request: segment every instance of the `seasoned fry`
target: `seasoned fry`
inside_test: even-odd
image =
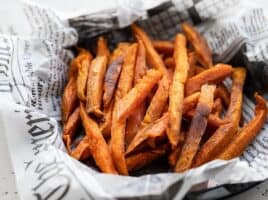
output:
[[[187,54],[186,43],[186,38],[181,34],[177,34],[175,39],[174,50],[174,58],[176,65],[172,83],[170,88],[169,95],[169,106],[168,111],[170,120],[169,121],[169,125],[167,129],[167,135],[172,148],[173,149],[177,146],[180,141],[180,130],[182,115],[182,111],[184,95],[184,85],[187,79],[188,75],[189,66]]]
[[[207,119],[212,109],[213,101],[214,97],[214,93],[216,86],[214,85],[203,85],[201,89],[200,97],[199,100],[194,117],[192,120],[189,131],[186,135],[185,143],[183,145],[181,153],[179,158],[176,164],[175,169],[176,172],[182,172],[190,168],[192,164],[194,158],[198,150],[201,139],[205,131],[207,123]]]
[[[144,118],[142,123],[143,125],[151,123],[159,118],[163,112],[163,111],[168,100],[169,92],[169,81],[170,83],[168,76],[165,76],[165,74],[158,85],[158,88],[150,103],[148,107]]]
[[[190,25],[186,23],[183,23],[182,26],[183,31],[185,34],[187,38],[193,46],[195,50],[197,57],[198,61],[206,68],[208,68],[212,67],[212,59],[211,52],[207,43],[205,39],[199,34],[197,30]]]
[[[222,101],[224,106],[227,108],[229,106],[230,102],[230,95],[227,89],[223,83],[221,85],[220,83],[216,89],[215,94],[216,99],[217,98],[221,98]]]
[[[206,70],[202,67],[196,65],[195,68],[195,75],[199,74],[200,73],[205,71]]]
[[[225,116],[226,119],[228,119],[233,122],[234,126],[237,128],[238,128],[241,116],[242,109],[243,93],[243,88],[246,76],[246,72],[245,68],[235,68],[232,77],[233,80],[232,85],[231,98],[229,106]]]
[[[110,57],[110,63],[108,64],[110,64],[115,60],[119,58],[117,57],[123,56],[123,58],[127,50],[130,45],[131,44],[126,42],[122,42],[118,44],[116,49],[115,49]]]
[[[174,168],[181,152],[182,146],[183,145],[179,145],[169,154],[168,158],[168,162],[170,166],[170,167]],[[184,141],[185,133],[183,132],[181,132],[182,138],[182,142]]]
[[[85,57],[88,57],[88,59],[92,60],[92,56],[90,52],[85,49],[76,47],[78,49],[79,53],[77,57],[71,61],[69,69],[68,78],[69,80],[72,76],[75,77],[77,76],[78,69],[78,65],[82,62],[81,61],[85,59]]]
[[[79,108],[78,106],[70,116],[68,120],[64,125],[63,130],[63,140],[65,144],[68,151],[69,152],[71,152],[71,146],[72,140],[80,124],[80,117],[79,112]]]
[[[219,127],[216,131],[205,143],[201,148],[196,156],[195,161],[193,165],[193,167],[197,167],[203,164],[216,158],[217,155],[229,144],[233,137],[236,133],[236,130],[232,122],[226,124]]]
[[[99,117],[102,117],[103,115],[102,111],[100,109],[102,99],[103,91],[103,82],[107,64],[107,57],[105,56],[99,56],[94,59],[91,63],[91,65],[89,71],[87,86],[87,99],[86,110],[88,113],[92,113]]]
[[[111,150],[114,162],[120,174],[127,175],[128,175],[128,172],[124,155],[125,153],[125,143],[124,145],[125,135],[126,121],[118,121],[117,118],[118,105],[119,99],[123,98],[128,92],[131,89],[133,81],[134,75],[135,63],[137,51],[137,44],[132,44],[128,49],[125,57],[123,65],[118,84],[115,96],[115,103],[113,113],[112,125],[111,130]]]
[[[175,62],[173,58],[174,57],[169,57],[165,59],[164,62],[167,67],[167,68],[172,69],[176,68],[175,67]]]
[[[70,115],[73,111],[75,108],[77,101],[78,97],[77,99],[76,85],[76,81],[75,77],[71,76],[64,90],[62,98],[61,107],[62,121],[64,125],[67,121]]]
[[[103,103],[104,107],[110,106],[109,105],[110,103],[114,94],[119,77],[121,72],[123,61],[123,56],[121,56],[119,57],[113,61],[112,62],[109,66],[105,75],[104,82],[104,86]]]
[[[187,97],[189,95],[200,90],[201,86],[207,83],[208,84],[217,84],[219,83],[227,77],[232,74],[233,70],[233,69],[230,65],[224,64],[218,64],[214,66],[214,67],[204,71],[204,72],[199,73],[199,74],[192,77],[193,78],[188,79],[185,85],[185,93]]]
[[[107,57],[108,61],[110,57],[110,51],[107,45],[107,40],[102,37],[99,37],[97,43],[97,54],[95,55],[99,56],[103,56]]]
[[[161,118],[157,120],[152,123],[147,125],[140,130],[133,139],[127,149],[126,154],[130,154],[133,151],[141,144],[146,140],[153,138],[161,137],[161,136],[165,135],[165,131],[167,127],[169,119],[168,113],[165,113]]]
[[[86,94],[85,96],[87,83],[88,74],[90,63],[92,59],[92,55],[90,53],[89,55],[91,56],[84,56],[83,55],[84,59],[81,59],[80,63],[78,63],[78,74],[76,84],[77,90],[77,94],[78,98],[82,101],[86,101]]]
[[[216,116],[220,117],[221,114],[223,109],[222,102],[220,98],[216,98],[216,100],[214,102],[212,110],[212,114],[216,115]]]
[[[135,85],[135,87],[130,90],[128,94],[127,94],[120,100],[119,100],[117,109],[117,117],[119,121],[124,121],[145,99],[148,94],[161,77],[162,73],[156,70],[152,69],[146,73],[146,74],[140,81],[140,82]]]
[[[104,107],[104,123],[103,121],[100,125],[100,128],[102,133],[105,138],[110,138],[111,133],[112,117],[113,110],[114,106],[114,102],[113,101],[107,106],[109,107]]]
[[[165,146],[154,150],[151,150],[135,154],[131,155],[132,156],[127,157],[126,161],[127,165],[127,167],[130,172],[138,170],[148,165],[153,161],[159,158],[165,154],[166,152],[166,148]]]
[[[148,35],[140,28],[135,24],[132,24],[131,27],[132,31],[136,37],[140,38],[142,41],[145,47],[146,51],[146,55],[147,61],[151,67],[155,68],[159,70],[163,73],[166,73],[166,69],[163,61],[159,54],[158,54],[154,48],[152,43]]]
[[[218,116],[214,114],[210,114],[208,117],[208,119],[207,126],[213,128],[218,128],[220,126],[225,124],[229,122],[228,120],[222,119],[218,117]],[[196,110],[191,110],[185,113],[183,113],[183,117],[185,117],[187,119],[192,119],[194,117],[195,111]]]
[[[193,95],[187,96],[186,99],[185,97],[183,101],[182,112],[184,114],[193,109],[194,109],[198,102],[198,100],[200,96],[200,92],[196,92],[196,93],[191,94]]]
[[[156,40],[152,42],[153,44],[153,46],[156,50],[158,52],[161,54],[168,55],[173,55],[174,47],[173,43],[169,41],[161,40]]]
[[[89,144],[88,138],[86,135],[79,143],[75,149],[70,153],[72,157],[78,160],[84,160],[88,159],[91,155]]]
[[[142,121],[144,117],[146,110],[146,103],[144,100],[130,115],[128,118],[127,123],[125,139],[126,145],[127,147],[135,136],[139,129]],[[137,58],[136,61],[134,79],[134,85],[136,85],[143,77],[146,73],[147,68],[146,65],[146,53],[145,48],[142,41],[138,38],[137,40],[138,44]]]
[[[261,129],[265,121],[267,113],[267,108],[265,99],[264,99],[256,93],[255,96],[256,102],[255,113],[255,117],[239,131],[239,133],[235,135],[232,139],[230,144],[224,150],[219,156],[217,156],[218,159],[229,160],[236,157],[241,155],[246,148],[254,139],[257,135],[258,133]]]
[[[108,146],[104,139],[100,130],[96,122],[93,120],[88,116],[82,103],[80,103],[80,115],[86,135],[88,138],[88,142],[90,151],[95,161],[97,166],[101,169],[101,171],[108,173],[117,174],[117,172],[115,169],[112,158],[109,151]]]

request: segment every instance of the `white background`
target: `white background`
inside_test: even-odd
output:
[[[105,9],[113,8],[116,4],[116,0],[96,0],[98,1],[90,0],[42,0],[44,1],[33,0],[56,11],[60,17],[64,18],[73,17],[78,15],[78,13],[91,13],[99,11]],[[4,130],[2,129],[1,115],[0,118],[0,200],[19,200],[18,194],[16,189],[14,173],[12,168],[8,154],[7,146],[5,142],[4,134],[1,130]],[[267,181],[251,189],[246,192],[228,199],[227,200],[268,200],[268,181]],[[146,0],[146,5],[152,5],[153,0]],[[3,5],[7,1],[1,0],[2,4]]]

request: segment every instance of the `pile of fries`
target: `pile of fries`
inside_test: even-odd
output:
[[[160,157],[165,157],[170,168],[177,172],[183,172],[215,159],[229,160],[242,154],[245,149],[254,139],[264,124],[267,112],[266,101],[256,93],[255,117],[245,125],[241,127],[243,116],[241,118],[243,94],[243,88],[246,76],[246,68],[232,66],[220,63],[214,64],[212,60],[211,52],[204,38],[189,24],[183,23],[182,27],[183,33],[178,33],[173,41],[154,41],[139,27],[133,23],[131,27],[135,40],[131,42],[121,42],[111,53],[106,40],[102,37],[98,38],[95,56],[87,50],[78,48],[79,53],[70,65],[68,81],[62,97],[62,108],[63,140],[70,155],[76,159],[85,162],[91,158],[101,171],[107,173],[127,175],[132,172],[141,169]],[[230,93],[226,88],[222,81],[228,77],[232,78],[232,85]],[[85,135],[77,142],[78,130],[83,127]]]

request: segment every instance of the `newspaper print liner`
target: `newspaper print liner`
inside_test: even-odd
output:
[[[205,188],[228,183],[240,183],[263,180],[268,177],[267,166],[268,150],[267,131],[267,124],[251,146],[247,149],[242,157],[228,162],[222,161],[213,161],[196,169],[190,170],[184,174],[164,173],[134,177],[118,176],[103,174],[73,159],[65,153],[65,148],[61,139],[61,127],[54,116],[57,112],[50,117],[50,113],[29,101],[29,105],[21,102],[19,106],[13,91],[0,91],[1,98],[1,111],[2,121],[7,139],[13,166],[16,174],[17,184],[20,194],[23,199],[115,199],[138,199],[142,198],[163,199],[180,199],[194,186],[210,180],[208,186],[203,185],[199,188]],[[6,80],[11,87],[20,86],[23,93],[28,92],[27,98],[32,99],[31,88],[34,84],[33,80],[45,77],[44,83],[51,81],[47,77],[51,76],[56,83],[58,79],[64,80],[66,75],[65,70],[49,70],[49,67],[57,67],[61,68],[58,62],[48,62],[59,57],[62,65],[66,70],[66,63],[71,57],[67,51],[63,55],[64,50],[52,41],[33,39],[22,39],[15,36],[9,37],[1,35],[1,46],[4,50],[9,45],[8,53],[1,54],[2,60],[11,59],[6,64]],[[106,33],[114,43],[123,38],[127,38],[126,29],[119,31],[115,29],[111,29],[112,25],[110,21],[110,26],[102,33]],[[149,19],[153,20],[155,16],[165,13],[165,9],[176,11],[169,2],[167,7],[161,11],[161,6],[148,12]],[[253,116],[253,103],[245,98],[243,107],[246,119]],[[47,108],[54,106],[52,102],[43,101],[47,95],[40,95],[40,104]],[[32,59],[26,60],[34,68],[27,68],[22,57],[16,56],[18,51],[23,55],[27,55]],[[82,42],[83,38],[87,45],[92,44],[93,38],[84,37],[81,33]],[[30,85],[17,84],[12,80],[21,80],[24,78]],[[52,95],[50,87],[43,87],[41,91],[48,95]],[[21,71],[16,71],[13,77],[11,68],[21,66]],[[87,20],[79,23],[86,22],[96,26],[97,17],[93,21]],[[73,45],[73,39],[67,40],[64,46]],[[46,62],[40,62],[40,56],[48,57]],[[63,84],[55,84],[57,90],[62,90]],[[201,20],[212,18],[214,15],[203,17],[199,16]],[[216,4],[207,8],[212,10]],[[62,31],[69,28],[62,26]],[[198,3],[211,1],[194,1]],[[219,4],[223,1],[212,1]],[[109,14],[102,12],[107,18]],[[49,54],[43,53],[50,49]],[[82,29],[87,31],[87,25]],[[72,19],[73,26],[76,19]],[[41,70],[43,73],[34,73]],[[11,42],[15,40],[19,41],[17,43]],[[46,10],[42,9],[45,16]],[[2,75],[0,81],[4,80]],[[106,23],[103,17],[102,22]],[[188,16],[186,11],[182,11]],[[113,33],[108,34],[108,30]],[[142,26],[146,29],[146,25]]]

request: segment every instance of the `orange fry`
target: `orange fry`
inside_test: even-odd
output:
[[[96,56],[106,56],[107,58],[108,60],[110,56],[110,51],[107,45],[107,40],[102,37],[99,37],[97,43],[97,52]]]
[[[175,67],[175,62],[173,58],[174,57],[169,57],[165,59],[164,62],[167,67],[167,68],[172,69],[176,68]]]
[[[217,128],[220,126],[225,124],[228,123],[228,120],[225,120],[220,118],[216,115],[214,114],[210,114],[208,117],[208,125],[207,125],[208,127]],[[192,119],[194,117],[195,111],[196,110],[191,110],[186,113],[183,113],[183,117],[185,117],[187,119]]]
[[[191,53],[188,53],[189,68],[188,75],[188,79],[193,76],[195,75],[195,71],[196,67],[195,69],[196,63],[196,57],[194,52],[189,52]]]
[[[265,121],[267,113],[267,108],[265,99],[264,99],[256,93],[255,95],[256,101],[255,113],[255,117],[239,131],[239,133],[235,135],[232,139],[230,144],[224,150],[219,156],[217,156],[218,159],[229,160],[241,155],[246,148],[255,138],[261,129]]]
[[[163,145],[165,147],[161,147],[157,149],[147,151],[134,154],[126,158],[127,167],[130,172],[135,171],[140,169],[150,164],[150,163],[164,155],[166,152],[167,151],[165,146]]]
[[[63,124],[66,123],[70,115],[73,111],[75,108],[77,101],[76,83],[76,81],[75,77],[71,76],[66,86],[65,87],[62,98],[61,107],[62,120]]]
[[[207,119],[212,109],[213,101],[214,97],[215,85],[203,85],[201,89],[200,97],[199,100],[194,117],[191,122],[191,124],[188,132],[186,135],[185,143],[183,145],[180,156],[176,164],[175,169],[176,172],[182,172],[190,168],[192,164],[194,158],[198,150],[200,142],[204,133],[206,129],[207,123]]]
[[[192,77],[193,78],[188,79],[185,85],[185,91],[187,97],[189,95],[200,90],[201,86],[207,83],[208,84],[217,84],[219,83],[227,77],[232,74],[233,70],[233,69],[230,65],[224,64],[218,64],[214,66],[214,67],[204,71],[204,72],[199,73],[199,74]]]
[[[118,81],[122,67],[123,61],[123,57],[121,56],[119,57],[113,61],[112,62],[109,66],[105,75],[104,82],[104,88],[103,101],[104,107],[110,106],[109,105],[110,103],[114,94],[116,87],[116,85]]]
[[[126,142],[126,146],[128,146],[138,131],[146,111],[146,103],[144,100],[131,114],[128,118],[127,123],[125,139]],[[136,85],[143,77],[146,73],[147,68],[146,65],[146,53],[145,48],[142,41],[139,38],[137,39],[138,43],[138,47],[136,63],[135,68],[134,81],[134,85]]]
[[[208,68],[212,67],[212,58],[210,49],[206,41],[195,28],[190,25],[186,23],[183,23],[182,26],[183,31],[185,34],[187,38],[193,46],[195,50],[197,57],[198,61],[206,68]]]
[[[80,124],[80,117],[79,112],[79,108],[78,106],[70,116],[68,120],[64,125],[63,130],[63,140],[67,148],[68,152],[71,152],[71,146],[72,140]]]
[[[135,63],[137,51],[137,44],[132,44],[128,49],[125,56],[123,65],[118,84],[117,89],[115,95],[115,103],[113,112],[112,116],[111,139],[111,150],[114,162],[120,174],[127,175],[128,175],[128,172],[124,155],[125,153],[125,135],[126,121],[121,121],[121,122],[117,120],[118,101],[122,98],[128,93],[132,86],[134,75]]]
[[[233,122],[235,127],[238,128],[241,116],[243,99],[243,88],[246,76],[246,72],[245,68],[235,68],[232,77],[233,81],[232,83],[232,87],[230,103],[228,109],[226,113],[225,118],[228,119]]]
[[[166,69],[164,63],[162,59],[155,49],[154,48],[152,43],[148,35],[140,28],[135,24],[132,24],[131,27],[132,31],[136,37],[141,39],[145,47],[146,51],[146,57],[148,62],[150,66],[159,70],[164,73],[166,73]]]
[[[184,85],[187,79],[189,67],[186,45],[186,38],[181,34],[177,34],[175,39],[174,48],[174,58],[176,65],[172,83],[170,88],[169,95],[169,106],[168,110],[170,121],[169,120],[169,125],[167,129],[167,135],[170,143],[173,149],[177,146],[180,141],[180,131],[182,115],[182,111],[184,95]]]
[[[117,116],[118,120],[122,121],[126,120],[129,115],[143,102],[148,94],[161,77],[162,73],[156,70],[152,69],[146,73],[146,74],[135,86],[135,87],[130,90],[128,94],[126,94],[123,98],[119,100],[117,109]]]
[[[206,70],[202,67],[196,65],[195,68],[195,75],[199,74],[200,73],[205,71]]]
[[[186,97],[186,99],[185,97],[183,101],[182,112],[184,114],[193,109],[194,109],[198,102],[198,100],[200,96],[200,92],[195,92],[197,93],[193,93],[193,94]]]
[[[143,125],[151,123],[159,118],[163,112],[164,109],[168,100],[169,82],[170,82],[168,76],[164,75],[160,82],[159,81],[158,87],[155,94],[152,99],[148,107],[142,123]]]
[[[165,113],[161,118],[157,120],[152,123],[145,126],[137,133],[130,144],[127,149],[126,154],[130,154],[132,152],[141,144],[146,140],[147,140],[151,138],[155,139],[156,138],[165,135],[165,131],[167,127],[169,119],[168,113]]]
[[[80,102],[80,115],[86,135],[88,138],[88,142],[90,151],[95,161],[97,166],[101,169],[101,171],[108,173],[117,174],[117,172],[115,169],[112,158],[109,151],[108,146],[102,135],[97,123],[88,116],[83,105]]]
[[[109,107],[104,107],[104,123],[103,121],[100,125],[100,128],[102,133],[105,138],[110,138],[111,132],[112,119],[112,115],[114,104],[113,100],[108,106]]]
[[[88,138],[86,135],[79,143],[75,149],[71,152],[71,156],[76,159],[79,160],[84,160],[88,159],[91,155],[88,139]]]
[[[87,86],[87,98],[86,111],[89,113],[94,113],[97,117],[102,117],[103,115],[102,111],[100,109],[102,99],[103,91],[103,82],[107,64],[107,57],[105,56],[99,56],[94,59],[91,63],[91,65],[89,71]]]
[[[216,89],[215,94],[216,99],[217,98],[221,98],[222,102],[226,108],[229,106],[230,102],[230,95],[227,89],[223,83],[221,85],[220,83]]]
[[[214,102],[212,110],[212,114],[216,115],[216,116],[220,117],[221,114],[223,109],[222,102],[220,98],[216,98],[216,100]]]
[[[182,146],[183,145],[179,145],[169,154],[168,158],[168,162],[171,168],[172,167],[173,169],[173,166],[174,168],[181,152]],[[184,141],[185,133],[183,132],[181,132],[182,138],[182,142]]]
[[[92,59],[92,55],[89,53],[88,52],[88,56],[82,56],[85,58],[80,60],[80,63],[78,63],[78,74],[76,84],[77,90],[77,94],[78,98],[82,101],[85,101],[86,99],[86,94],[85,96],[87,83],[88,74],[90,63]]]
[[[153,45],[153,46],[156,50],[158,52],[161,54],[168,55],[173,55],[174,47],[173,43],[169,41],[163,40],[154,40],[156,41],[152,41]]]
[[[231,141],[233,137],[236,133],[236,130],[232,122],[226,124],[219,127],[216,131],[205,143],[201,148],[196,156],[195,161],[193,165],[193,167],[197,167],[203,164],[216,158],[216,157]]]

